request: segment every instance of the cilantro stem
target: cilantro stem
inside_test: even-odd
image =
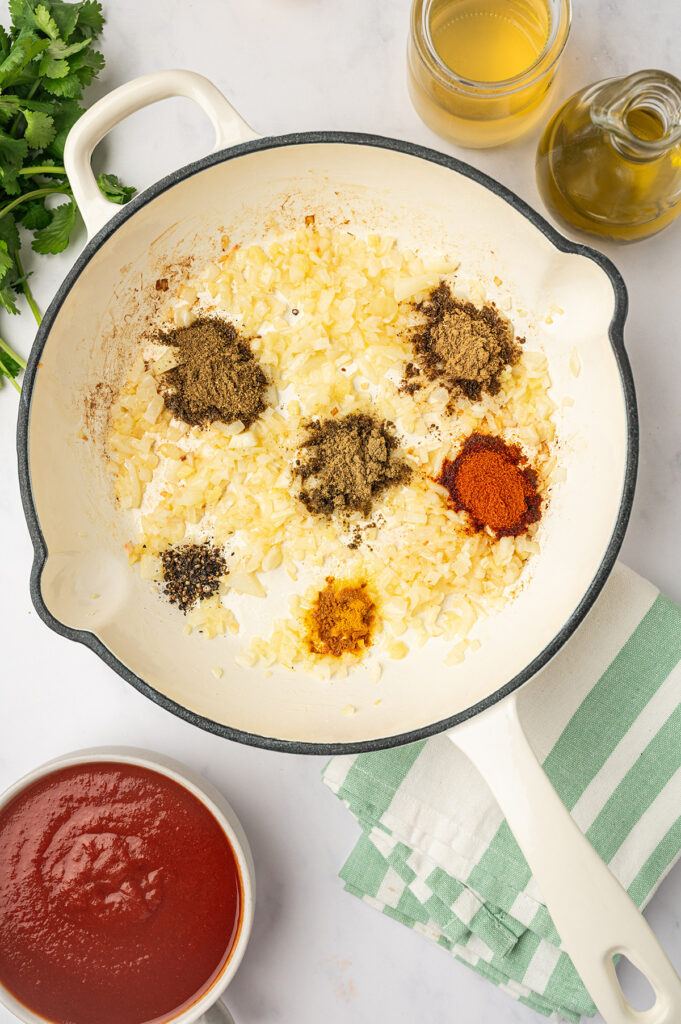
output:
[[[22,203],[33,198],[37,198],[54,194],[63,194],[72,195],[70,187],[47,186],[24,193],[0,209],[0,219]]]
[[[21,281],[21,288],[37,323],[39,327],[42,321],[42,316],[33,296],[31,289],[25,276],[23,266],[18,251],[15,255],[15,262]]]
[[[66,174],[65,168],[63,166],[41,165],[23,167],[17,172],[19,176],[34,176],[46,174],[50,174],[62,176]]]

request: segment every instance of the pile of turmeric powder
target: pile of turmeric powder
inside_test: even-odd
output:
[[[376,620],[376,605],[369,593],[365,582],[354,584],[339,582],[332,575],[326,578],[326,586],[320,591],[307,615],[307,642],[309,651],[314,654],[338,657],[345,653],[358,654],[370,645]]]

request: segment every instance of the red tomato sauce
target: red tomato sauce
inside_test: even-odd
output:
[[[239,869],[231,845],[216,818],[189,790],[159,773],[131,764],[91,763],[58,770],[28,786],[0,810],[0,981],[21,1003],[48,1020],[68,1024],[140,1024],[164,1020],[191,1004],[212,984],[229,957],[241,926],[242,894]]]

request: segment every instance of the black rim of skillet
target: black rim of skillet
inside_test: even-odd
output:
[[[582,622],[602,589],[612,569],[623,540],[632,507],[638,460],[638,416],[633,378],[622,334],[628,306],[626,287],[620,273],[606,256],[586,245],[569,241],[512,191],[469,164],[435,150],[401,140],[362,133],[315,131],[256,139],[207,156],[173,172],[138,195],[114,214],[109,222],[88,242],[50,304],[40,327],[28,361],[20,403],[17,432],[18,469],[22,502],[34,550],[30,584],[31,598],[38,615],[55,633],[86,645],[133,687],[162,707],[190,723],[212,733],[253,746],[291,753],[335,755],[372,751],[415,742],[451,728],[495,704],[521,686],[549,662]],[[258,735],[215,722],[192,711],[165,696],[126,667],[92,632],[68,627],[53,616],[44,603],[39,582],[48,554],[33,500],[29,462],[30,412],[36,369],[53,324],[64,301],[92,257],[126,220],[158,195],[207,168],[249,153],[294,145],[327,143],[359,145],[391,150],[446,167],[474,181],[506,201],[536,227],[559,251],[579,254],[592,260],[609,276],[616,302],[608,332],[621,379],[627,422],[627,450],[624,481],[616,524],[599,567],[582,599],[556,636],[524,669],[483,700],[456,715],[401,734],[351,743],[305,742]]]

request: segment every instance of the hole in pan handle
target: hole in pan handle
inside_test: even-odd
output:
[[[90,238],[113,216],[118,208],[103,197],[97,185],[90,163],[93,150],[105,135],[129,115],[149,105],[164,99],[181,96],[193,100],[209,118],[215,130],[216,139],[214,151],[259,137],[240,116],[231,104],[215,85],[202,75],[186,70],[164,70],[140,77],[121,86],[100,99],[73,126],[66,140],[64,160],[66,171]]]
[[[681,1019],[681,979],[637,907],[585,838],[556,793],[534,755],[519,721],[515,695],[453,729],[448,736],[480,771],[496,799],[525,856],[567,952],[607,1024],[678,1024]],[[612,959],[622,953],[646,976],[655,993],[655,1005],[644,1011],[635,1010],[627,1001],[619,985]]]

